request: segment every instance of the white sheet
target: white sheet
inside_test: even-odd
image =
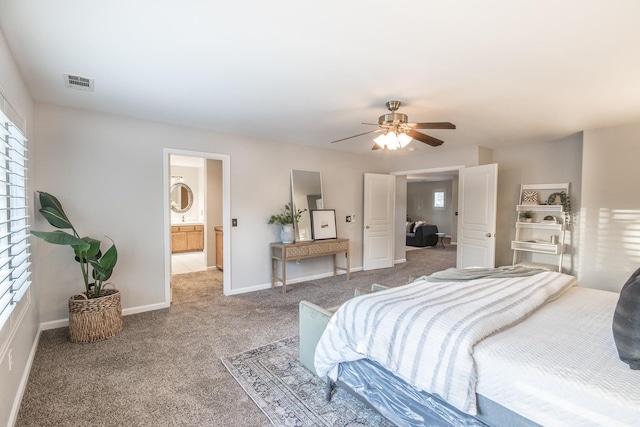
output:
[[[335,379],[339,362],[358,360],[365,357],[376,361],[399,377],[418,388],[438,395],[459,409],[471,414],[476,414],[475,390],[476,374],[473,357],[473,347],[479,340],[520,320],[548,300],[553,299],[575,284],[575,277],[553,272],[544,272],[530,277],[493,279],[480,279],[462,282],[444,282],[430,283],[422,281],[353,299],[344,304],[332,318],[319,342],[315,357],[315,368],[319,375]]]
[[[484,340],[476,345],[474,353],[478,372],[477,392],[509,409],[545,426],[640,426],[640,371],[635,371],[619,360],[612,334],[612,318],[619,294],[610,292],[574,287],[558,300],[549,303],[520,324]]]

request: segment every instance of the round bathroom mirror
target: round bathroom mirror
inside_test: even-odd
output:
[[[170,195],[171,200],[170,202],[171,206],[171,210],[177,213],[183,213],[189,210],[193,203],[193,192],[187,184],[181,183],[177,183],[172,185]]]

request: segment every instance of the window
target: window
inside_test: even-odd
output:
[[[446,194],[444,190],[434,190],[433,193],[433,208],[439,210],[445,210],[446,208]]]
[[[26,139],[17,127],[0,110],[0,328],[6,323],[17,303],[21,300],[31,283],[29,279],[31,273],[29,260],[30,254],[28,238],[28,223],[29,215],[27,203],[26,154]]]

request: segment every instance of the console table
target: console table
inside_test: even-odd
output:
[[[303,242],[299,242],[288,244],[277,242],[271,244],[272,272],[272,288],[274,288],[277,279],[282,282],[282,292],[286,294],[286,262],[289,261],[331,255],[333,255],[334,271],[334,276],[337,276],[337,270],[346,270],[347,280],[350,280],[350,262],[349,239],[342,238]],[[337,267],[337,255],[341,253],[345,253],[346,261],[346,268]],[[281,261],[282,267],[282,277],[277,277],[277,260]]]

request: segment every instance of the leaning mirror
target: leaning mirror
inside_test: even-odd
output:
[[[323,209],[323,197],[322,190],[321,173],[316,171],[292,170],[291,176],[292,199],[294,211],[301,210],[305,210],[296,225],[295,231],[296,233],[296,241],[312,241],[312,232],[310,210]]]
[[[187,184],[181,183],[177,183],[172,185],[170,194],[171,196],[171,210],[178,213],[183,213],[189,210],[193,203],[193,192]]]

